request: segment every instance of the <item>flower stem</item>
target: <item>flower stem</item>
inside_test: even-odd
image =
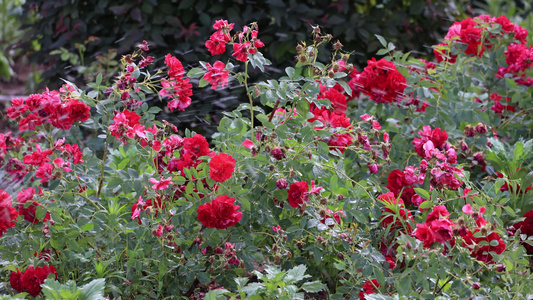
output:
[[[251,139],[254,144],[255,144],[254,125],[254,121],[253,102],[253,98],[248,86],[247,82],[248,74],[248,65],[249,61],[247,60],[245,63],[245,68],[244,85],[250,104],[250,111],[251,131]]]

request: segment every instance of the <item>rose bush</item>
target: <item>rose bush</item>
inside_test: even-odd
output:
[[[531,196],[528,188],[533,180],[528,170],[533,157],[530,133],[531,56],[527,30],[503,17],[481,16],[452,24],[443,44],[435,46],[438,62],[428,62],[394,50],[394,45],[377,36],[384,48],[359,72],[340,43],[314,26],[311,41],[297,44],[297,65],[285,69],[286,76],[254,84],[248,83],[250,69],[262,71],[271,63],[261,55],[261,34],[255,23],[233,32],[235,25],[221,19],[212,26],[216,31],[205,44],[211,54],[232,53],[230,61],[200,62],[198,67],[186,71],[178,58],[170,54],[154,69],[147,42],[122,60],[122,72],[112,86],[102,86],[102,75],[85,91],[68,82],[59,90],[14,100],[7,113],[24,134],[0,133],[0,162],[12,181],[23,186],[0,192],[1,247],[5,282],[10,282],[9,293],[37,297],[62,291],[75,283],[99,286],[99,294],[122,299],[200,298],[207,293],[214,298],[258,296],[273,288],[279,297],[302,297],[301,291],[324,298],[394,299],[401,297],[432,298],[527,298],[533,294],[531,283]],[[231,79],[240,82],[249,102],[224,115],[210,144],[204,136],[187,130],[182,134],[169,122],[156,118],[160,108],[147,105],[158,97],[172,110],[185,111],[193,99],[192,84],[222,90]],[[335,50],[330,61],[318,62],[318,51],[331,46]],[[292,283],[286,287],[276,273]]]

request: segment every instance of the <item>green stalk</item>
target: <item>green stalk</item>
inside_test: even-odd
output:
[[[250,106],[250,110],[251,130],[251,139],[254,144],[255,144],[254,124],[254,120],[253,103],[253,99],[252,95],[249,90],[248,83],[247,85],[248,67],[248,61],[249,63],[248,59],[245,64],[245,68],[244,85],[247,95],[249,99]]]

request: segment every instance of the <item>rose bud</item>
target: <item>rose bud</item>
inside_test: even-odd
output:
[[[470,125],[466,125],[464,129],[464,134],[469,137],[473,137],[475,134],[475,129]]]
[[[485,134],[487,131],[487,129],[486,125],[480,122],[480,123],[477,124],[475,128],[475,131],[480,134]]]
[[[464,140],[462,140],[460,146],[462,151],[466,152],[469,151],[469,147]]]
[[[480,283],[478,282],[474,282],[472,285],[472,287],[476,290],[480,289]]]
[[[503,264],[497,264],[496,267],[497,272],[504,272],[506,270],[506,266]]]
[[[278,148],[274,148],[270,153],[275,159],[280,160],[284,158],[285,158],[285,151],[282,149]]]
[[[276,185],[278,189],[286,189],[288,185],[288,182],[284,179],[279,179],[276,181]]]
[[[484,159],[483,154],[480,152],[475,152],[473,156],[473,160],[478,162],[479,165],[485,165],[486,163]]]

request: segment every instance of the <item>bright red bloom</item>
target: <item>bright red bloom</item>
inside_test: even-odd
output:
[[[433,208],[432,212],[428,214],[426,221],[428,223],[430,223],[435,220],[443,219],[447,219],[449,215],[449,213],[444,205],[438,205]]]
[[[200,205],[197,211],[199,220],[205,227],[210,228],[224,229],[233,226],[241,220],[242,216],[242,212],[237,211],[241,207],[237,205],[234,205],[235,199],[231,198],[226,195],[216,197],[212,202]]]
[[[219,31],[218,31],[214,33],[210,36],[210,37],[205,43],[205,45],[208,50],[213,56],[225,53],[226,49],[226,43],[230,39],[226,40],[226,35]]]
[[[221,153],[214,156],[209,162],[210,170],[209,176],[216,182],[222,182],[232,177],[235,167],[235,159],[230,155],[223,153]]]
[[[30,154],[25,155],[24,158],[23,163],[28,164],[36,166],[40,166],[44,164],[45,163],[50,161],[50,158],[47,156],[53,154],[53,150],[51,150],[41,151],[41,149],[40,145],[36,144],[35,147],[36,145],[37,150]]]
[[[290,186],[288,193],[288,201],[291,206],[291,207],[295,208],[301,205],[304,201],[308,201],[308,193],[309,187],[307,182],[303,181],[299,182],[293,183]]]
[[[455,224],[449,220],[445,219],[441,219],[439,220],[435,220],[430,223],[430,226],[433,232],[433,236],[434,236],[436,242],[443,243],[451,239],[452,237],[452,226]]]
[[[23,114],[29,109],[28,105],[24,104],[25,100],[24,98],[13,98],[11,101],[11,106],[6,109],[8,117],[12,119],[16,119]]]
[[[416,224],[417,228],[414,232],[415,237],[419,240],[423,242],[423,247],[425,248],[429,248],[435,241],[435,239],[433,231],[430,226],[429,227],[427,223],[418,223],[420,224]]]
[[[360,300],[364,300],[366,299],[365,295],[375,294],[375,288],[377,287],[379,288],[380,286],[376,279],[372,279],[371,281],[366,281],[366,283],[362,285],[362,286],[365,291],[363,292],[359,292]]]
[[[41,286],[49,274],[55,274],[55,278],[57,279],[57,272],[54,266],[50,264],[50,266],[37,267],[29,266],[25,271],[20,278],[20,282],[15,283],[18,288],[21,283],[24,288],[28,293],[34,297],[38,296],[41,291]],[[16,277],[19,275],[15,275],[15,282],[18,278]]]
[[[418,132],[421,138],[415,138],[412,144],[415,146],[415,150],[419,156],[423,158],[430,159],[435,155],[439,159],[445,160],[448,158],[442,153],[450,149],[448,142],[447,141],[448,137],[446,130],[442,130],[439,128],[435,128],[432,130],[430,125],[423,126],[423,130]],[[453,153],[450,153],[451,157],[453,161]]]
[[[210,36],[209,40],[205,41],[205,45],[211,54],[211,55],[215,55],[222,54],[226,51],[226,43],[230,41],[231,37],[229,32],[233,29],[235,23],[230,23],[226,20],[220,20],[216,21],[213,27],[217,31]]]
[[[212,86],[212,90],[216,90],[220,84],[221,89],[225,87],[223,86],[228,86],[229,71],[225,69],[225,64],[220,61],[216,61],[212,67],[208,62],[206,65],[208,72],[204,74],[203,78],[209,82]]]
[[[10,281],[11,287],[15,290],[20,293],[24,292],[25,289],[23,283],[22,284],[22,279],[23,273],[21,273],[17,268],[17,271],[12,271],[11,275],[10,276]]]
[[[15,226],[15,221],[18,217],[18,213],[14,207],[12,207],[12,199],[10,195],[5,190],[0,190],[0,238],[7,230],[7,229],[11,228]]]
[[[49,181],[49,180],[54,178],[53,175],[54,168],[52,164],[48,163],[43,163],[45,164],[40,165],[36,172],[35,173],[36,178],[38,178],[40,179],[42,183]]]
[[[156,180],[155,178],[150,178],[149,181],[150,183],[154,183],[153,184],[152,188],[156,190],[163,190],[169,187],[169,186],[172,182],[172,177],[170,177],[166,179],[163,177],[162,176],[160,180]]]
[[[198,134],[197,134],[192,137],[188,138],[185,139],[183,148],[185,152],[186,153],[190,154],[195,159],[199,157],[209,155],[210,151],[209,149],[209,145],[206,139],[202,135]]]
[[[167,107],[172,111],[176,109],[183,111],[191,104],[192,100],[190,97],[192,94],[192,84],[190,83],[188,78],[176,80],[174,79],[169,80],[165,79],[161,79],[161,84],[163,88],[158,93],[163,97],[169,97],[173,99],[167,103]]]
[[[397,71],[394,63],[383,58],[378,61],[374,58],[367,61],[368,65],[364,69],[357,77],[358,86],[360,86],[361,90],[364,94],[368,95],[370,99],[377,103],[392,103],[401,101],[404,97],[403,92],[407,86],[406,80],[402,74]]]
[[[169,67],[168,74],[171,78],[175,79],[177,78],[181,79],[185,73],[183,66],[179,59],[178,59],[170,54],[165,55],[165,59],[164,63]]]
[[[69,101],[68,101],[65,107],[66,113],[67,113],[69,117],[69,121],[71,124],[75,122],[80,121],[82,122],[88,120],[90,117],[90,107],[86,105],[86,104],[74,99],[73,99]]]
[[[234,53],[232,54],[238,61],[245,62],[247,61],[248,51],[249,50],[251,45],[249,41],[247,41],[241,44],[237,43],[235,43],[233,45],[233,49]]]
[[[321,85],[321,93],[318,94],[317,99],[327,99],[331,102],[331,106],[333,110],[333,111],[344,112],[346,111],[347,107],[347,99],[345,95],[340,92],[336,87],[332,88],[326,89],[324,85]]]

